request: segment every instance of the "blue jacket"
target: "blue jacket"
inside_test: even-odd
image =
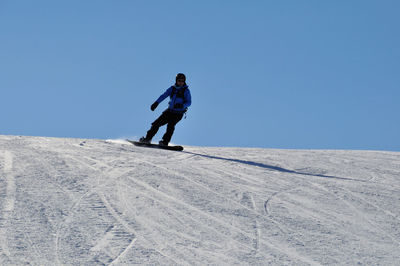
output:
[[[157,103],[161,103],[162,101],[168,97],[170,97],[169,105],[168,110],[177,113],[184,113],[191,104],[191,96],[190,91],[187,85],[180,87],[174,86],[169,87],[157,100],[156,99]],[[179,97],[177,97],[179,93],[183,88],[186,88],[184,93],[184,97],[183,98]],[[171,95],[174,87],[175,87],[175,91],[174,95]]]

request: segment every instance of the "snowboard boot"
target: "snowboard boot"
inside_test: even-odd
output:
[[[165,140],[160,140],[159,142],[159,146],[168,146],[168,142],[163,141]]]
[[[139,142],[147,144],[150,144],[151,142],[151,138],[150,140],[144,137],[141,137],[139,140]]]

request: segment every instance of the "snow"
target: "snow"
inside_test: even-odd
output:
[[[136,147],[121,140],[98,140],[8,136],[0,136],[0,265],[130,265],[135,264],[168,265],[356,265],[398,265],[400,258],[400,152],[369,151],[277,150],[270,149],[187,147],[181,152]]]

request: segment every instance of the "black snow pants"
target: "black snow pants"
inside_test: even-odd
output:
[[[160,127],[166,125],[167,123],[167,128],[166,132],[162,138],[165,143],[169,143],[173,134],[175,129],[175,125],[182,119],[183,115],[183,113],[176,113],[170,112],[167,108],[161,115],[161,116],[154,121],[149,131],[147,132],[146,139],[151,140],[158,131]]]

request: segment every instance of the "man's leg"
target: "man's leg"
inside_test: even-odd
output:
[[[163,141],[167,146],[170,141],[174,132],[176,124],[182,119],[183,115],[184,114],[178,114],[172,113],[171,112],[169,122],[168,120],[167,130],[163,137]]]
[[[154,136],[158,131],[160,127],[168,123],[168,116],[167,112],[163,112],[160,117],[155,120],[152,124],[152,125],[149,131],[147,131],[146,140],[151,141]]]

